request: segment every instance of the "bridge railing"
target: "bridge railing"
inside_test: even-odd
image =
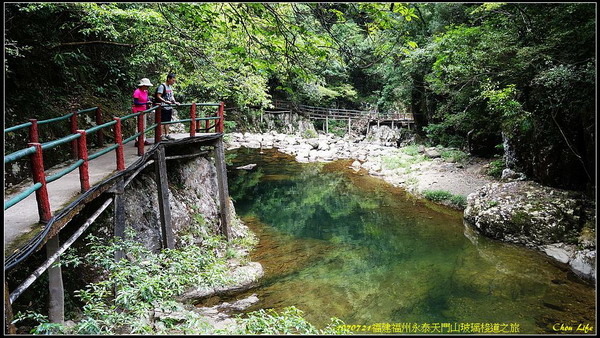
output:
[[[360,119],[367,118],[377,120],[389,120],[414,121],[413,113],[385,113],[373,111],[365,111],[345,109],[318,107],[300,104],[294,104],[288,101],[277,100],[273,100],[274,107],[284,109],[294,109],[301,113],[308,115],[310,118],[321,119],[346,119],[351,118]]]
[[[194,137],[197,131],[209,131],[214,128],[216,133],[224,133],[224,102],[219,103],[202,103],[180,104],[179,107],[190,107],[189,118],[161,123],[161,112],[162,108],[159,104],[143,111],[120,117],[113,117],[112,121],[102,124],[102,117],[100,108],[96,107],[85,109],[59,117],[40,121],[31,118],[28,122],[4,129],[5,134],[29,127],[29,142],[27,147],[4,156],[5,165],[23,158],[29,156],[31,165],[30,169],[34,184],[28,187],[4,203],[4,211],[22,201],[30,195],[35,192],[40,222],[47,222],[52,217],[47,188],[47,184],[57,180],[78,168],[82,193],[90,189],[89,176],[89,162],[115,149],[116,157],[116,169],[120,171],[125,170],[123,146],[137,138],[138,155],[143,155],[145,134],[154,129],[155,143],[159,143],[161,139],[161,124],[189,123],[189,129],[190,137]],[[76,161],[63,170],[46,177],[43,155],[45,151],[70,142],[73,144],[72,148]],[[39,142],[38,125],[47,124],[69,119],[71,134],[58,139],[43,143]],[[98,145],[103,146],[103,135],[101,131],[113,127],[114,143],[92,154],[88,154],[87,136],[96,133]],[[77,129],[77,116],[82,113],[96,111],[96,125],[88,129]],[[123,139],[122,128],[122,122],[137,116],[137,132],[127,138]],[[155,123],[147,128],[143,129],[143,118],[152,111],[155,115]],[[215,116],[206,112],[198,112],[197,107],[216,107]],[[200,121],[204,121],[204,126],[200,126]]]

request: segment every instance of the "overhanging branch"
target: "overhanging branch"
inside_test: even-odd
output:
[[[86,41],[74,42],[70,42],[60,43],[54,47],[69,46],[83,45],[90,44],[104,44],[121,46],[128,47],[132,47],[136,46],[133,44],[119,43],[120,42],[105,41],[95,40],[97,41]]]

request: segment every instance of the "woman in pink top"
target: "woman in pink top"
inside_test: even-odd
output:
[[[135,113],[146,110],[151,103],[148,99],[148,89],[152,85],[148,78],[142,78],[138,84],[138,88],[134,91],[133,95],[133,99],[132,112]],[[146,129],[146,119],[145,115],[142,117],[143,121],[143,128]],[[145,140],[143,144],[147,145],[151,144]],[[137,147],[137,144],[133,145]]]

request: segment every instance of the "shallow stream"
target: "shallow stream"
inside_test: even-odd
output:
[[[229,190],[238,214],[259,238],[259,245],[251,255],[251,260],[260,262],[266,271],[258,286],[236,297],[240,299],[256,293],[260,301],[247,311],[271,308],[278,310],[291,305],[301,309],[309,322],[321,328],[330,322],[330,317],[338,317],[358,333],[583,333],[583,328],[595,325],[595,285],[581,280],[566,267],[537,251],[484,238],[462,221],[462,213],[424,201],[367,174],[349,169],[351,161],[300,164],[291,157],[277,151],[240,148],[226,152],[232,164],[228,169]],[[257,163],[253,170],[238,170],[234,167]]]

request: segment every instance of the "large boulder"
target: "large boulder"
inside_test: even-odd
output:
[[[507,183],[495,183],[487,184],[468,196],[464,216],[466,220],[482,232],[490,237],[510,242],[533,246],[562,242],[575,243],[585,223],[595,221],[589,219],[589,203],[581,195],[574,192],[549,188],[530,181],[516,181]]]
[[[595,261],[596,253],[595,240],[590,240],[589,233],[595,233],[595,215],[593,203],[578,193],[546,187],[530,181],[515,181],[507,183],[493,183],[485,185],[467,197],[467,206],[464,211],[464,219],[486,236],[500,240],[539,249],[562,263],[569,264],[573,270],[583,277],[595,279]]]
[[[395,128],[393,129],[385,125],[380,126],[374,126],[370,128],[365,138],[365,140],[375,144],[389,146],[397,146],[397,144],[401,138],[401,133],[400,128]]]

